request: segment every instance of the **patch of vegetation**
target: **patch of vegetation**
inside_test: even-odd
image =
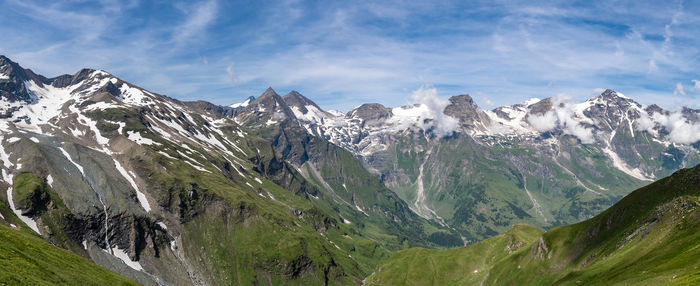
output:
[[[140,284],[120,275],[100,267],[88,260],[63,249],[55,247],[39,237],[12,229],[0,223],[0,273],[0,280],[3,284],[12,285],[138,285]]]

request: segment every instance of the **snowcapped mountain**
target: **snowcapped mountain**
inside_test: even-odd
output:
[[[0,55],[0,189],[0,223],[6,229],[37,234],[49,242],[146,285],[170,284],[180,285],[255,284],[262,277],[273,284],[358,284],[392,251],[413,246],[443,247],[470,243],[508,229],[513,223],[528,223],[545,228],[588,218],[609,206],[634,189],[683,167],[700,163],[700,111],[687,108],[671,112],[656,106],[643,106],[610,89],[580,104],[557,97],[538,99],[485,111],[477,106],[469,95],[457,95],[446,101],[426,100],[419,104],[390,108],[375,103],[363,104],[345,114],[325,110],[295,90],[281,97],[272,88],[239,104],[220,106],[203,101],[183,102],[141,88],[102,70],[83,69],[72,75],[45,78]]]
[[[243,108],[247,106],[253,101],[255,100],[255,97],[251,96],[242,102],[232,104],[228,107],[235,109]]]
[[[606,90],[599,95],[580,103],[573,103],[561,97],[528,100],[522,103],[485,110],[480,109],[468,95],[453,96],[442,110],[422,104],[391,108],[376,104],[363,104],[343,115],[326,112],[310,100],[295,91],[277,101],[286,117],[296,121],[308,134],[323,138],[351,152],[363,161],[366,167],[407,202],[415,212],[424,217],[458,229],[470,239],[480,239],[489,234],[505,231],[512,223],[525,222],[544,227],[577,221],[588,217],[609,206],[632,189],[669,174],[677,169],[700,163],[698,122],[698,111],[686,108],[678,112],[664,110],[655,105],[643,106],[616,91]],[[425,167],[437,172],[430,175],[423,174]],[[253,111],[258,107],[253,103],[246,108]],[[272,125],[277,121],[263,121]]]
[[[35,74],[4,57],[0,57],[0,154],[3,192],[0,196],[0,223],[18,231],[33,232],[54,244],[146,285],[211,285],[235,283],[254,284],[259,274],[276,283],[358,283],[389,250],[408,245],[432,245],[421,227],[430,223],[413,214],[404,203],[375,180],[375,188],[354,189],[357,208],[335,209],[334,198],[306,178],[273,148],[274,143],[261,138],[233,120],[249,124],[273,125],[295,115],[282,98],[271,90],[244,106],[224,107],[205,102],[182,102],[141,88],[103,71],[84,69],[75,74],[48,78]],[[414,232],[387,227],[365,236],[359,226],[399,225],[404,221]],[[374,190],[395,200],[359,200],[378,196]]]

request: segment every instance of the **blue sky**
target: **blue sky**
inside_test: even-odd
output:
[[[204,99],[219,104],[230,104],[261,93],[270,85],[282,94],[295,89],[325,108],[346,111],[364,102],[378,102],[392,107],[411,103],[411,92],[423,86],[434,86],[442,98],[469,92],[484,109],[519,102],[531,97],[544,97],[565,94],[577,100],[588,98],[599,88],[612,88],[644,104],[657,103],[669,109],[682,105],[700,106],[700,2],[646,1],[567,2],[515,1],[289,1],[70,1],[64,2],[0,0],[0,53],[46,76],[73,73],[84,67],[103,69],[149,90],[184,100]]]

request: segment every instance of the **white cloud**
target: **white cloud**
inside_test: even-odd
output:
[[[234,63],[232,63],[227,66],[226,71],[230,80],[231,80],[231,84],[234,85],[238,84],[239,78],[238,76],[234,70]]]
[[[411,93],[411,97],[416,103],[421,104],[427,107],[428,111],[424,117],[434,119],[426,123],[423,121],[424,125],[421,127],[425,130],[434,127],[433,132],[440,137],[451,135],[458,127],[458,120],[455,118],[444,114],[444,109],[449,105],[449,101],[438,97],[436,89],[423,86]]]
[[[675,96],[682,95],[680,96],[685,96],[686,94],[684,87],[679,81],[676,85],[675,89],[673,93]]]
[[[532,114],[528,116],[527,120],[532,127],[539,132],[546,132],[552,130],[557,127],[557,119],[555,114],[553,111],[549,111],[541,115],[532,115]]]
[[[658,126],[665,128],[668,132],[667,139],[675,143],[684,144],[691,144],[700,140],[700,122],[692,122],[687,119],[680,110],[678,110],[667,115],[658,113],[654,113],[650,116],[645,113],[641,114],[641,116],[637,121],[637,130],[646,131],[654,135],[658,135],[655,128]]]
[[[640,118],[637,119],[636,122],[637,123],[636,128],[639,131],[646,131],[654,135],[656,135],[656,131],[654,129],[656,125],[655,121],[645,112],[641,112],[643,113],[640,113]]]
[[[573,109],[574,105],[570,102],[570,98],[565,95],[558,95],[552,98],[552,110],[549,111],[542,115],[530,115],[527,120],[534,129],[540,132],[544,132],[552,130],[560,127],[563,133],[577,137],[583,144],[590,144],[595,142],[594,134],[592,129],[587,128],[580,124],[576,117],[575,113]]]
[[[694,88],[696,92],[700,92],[700,81],[698,80],[693,79],[692,82],[694,83],[694,87],[692,88]]]
[[[215,0],[211,0],[204,3],[197,3],[190,6],[181,8],[187,15],[185,22],[176,29],[173,36],[175,41],[180,44],[192,38],[196,38],[199,34],[204,32],[205,28],[216,18],[217,12],[218,4]]]

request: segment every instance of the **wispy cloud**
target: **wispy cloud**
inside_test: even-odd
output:
[[[186,17],[185,21],[173,31],[173,37],[176,43],[181,44],[198,36],[202,33],[204,33],[208,25],[215,19],[217,14],[218,4],[215,0],[211,0],[202,3],[180,4],[176,6],[185,13]]]
[[[680,83],[676,83],[676,86],[674,91],[673,94],[677,96],[679,95],[682,96],[686,96],[686,94],[684,86],[679,82]]]
[[[232,85],[234,85],[238,84],[239,78],[238,74],[234,71],[234,63],[230,63],[226,68],[226,71],[228,75]]]

